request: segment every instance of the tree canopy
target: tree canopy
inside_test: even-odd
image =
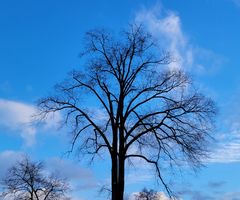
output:
[[[44,166],[42,162],[34,162],[30,160],[30,159],[26,157],[18,162],[9,169],[4,178],[2,182],[3,187],[4,191],[1,196],[5,199],[22,200],[67,200],[66,194],[69,189],[69,187],[66,181],[54,175],[48,175],[44,174]]]
[[[171,196],[171,190],[163,178],[160,161],[164,160],[175,164],[179,161],[187,162],[193,166],[199,166],[201,159],[206,154],[206,145],[213,127],[213,121],[216,109],[213,101],[194,89],[191,79],[181,68],[170,68],[169,64],[174,61],[170,52],[159,50],[158,42],[141,26],[133,25],[118,37],[103,30],[94,30],[86,33],[84,50],[82,54],[84,65],[80,69],[72,71],[66,80],[56,86],[55,93],[39,101],[39,113],[42,118],[53,112],[61,112],[65,123],[71,127],[72,133],[72,149],[77,148],[80,152],[89,154],[93,157],[102,152],[107,152],[111,159],[111,182],[112,200],[122,200],[124,194],[125,172],[125,164],[127,160],[138,158],[153,166],[159,179]]]

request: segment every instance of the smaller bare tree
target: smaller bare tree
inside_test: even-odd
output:
[[[4,190],[2,194],[3,199],[24,200],[52,200],[67,199],[66,194],[69,188],[65,180],[59,178],[54,175],[49,175],[51,176],[44,175],[44,166],[42,162],[35,162],[31,161],[27,158],[25,158],[18,162],[13,166],[9,169],[5,177],[3,178],[2,183]]]
[[[135,196],[135,200],[158,200],[159,198],[159,196],[157,192],[152,189],[143,188],[143,190],[136,195]]]

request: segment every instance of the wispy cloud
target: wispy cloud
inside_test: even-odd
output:
[[[191,48],[187,47],[188,43],[187,39],[182,30],[180,17],[172,11],[166,11],[161,8],[162,7],[158,5],[150,9],[143,9],[139,12],[137,14],[135,19],[137,23],[141,23],[145,25],[155,38],[160,38],[160,42],[163,48],[170,51],[173,55],[177,62],[173,62],[170,67],[177,68],[185,64],[192,64],[193,57]]]
[[[203,190],[194,190],[189,188],[187,189],[183,189],[183,190],[178,192],[180,196],[181,196],[187,199],[194,200],[217,200],[215,199],[222,200],[240,200],[239,196],[240,194],[240,192],[225,192],[221,190],[221,188],[220,187],[218,192],[215,192],[211,191],[213,188],[209,191]]]
[[[131,170],[130,173],[127,173],[126,178],[126,183],[127,185],[141,183],[148,182],[152,180],[154,180],[155,176],[151,173],[150,174],[149,170],[139,170],[135,171]]]
[[[4,99],[0,99],[0,127],[3,128],[7,129],[15,133],[18,133],[22,137],[25,142],[26,145],[29,146],[33,145],[35,142],[35,137],[37,132],[37,128],[36,127],[32,122],[33,118],[32,118],[35,113],[36,113],[36,108],[32,105],[26,103],[15,101]],[[60,120],[60,115],[56,113],[55,117],[51,116],[47,119],[44,122],[43,128],[46,129],[56,127],[57,122]]]
[[[218,68],[224,62],[224,58],[207,49],[200,47],[196,44],[193,44],[183,29],[181,19],[179,15],[176,12],[166,9],[162,6],[158,4],[150,9],[143,9],[136,13],[135,21],[138,23],[144,24],[150,33],[158,40],[161,47],[164,50],[170,51],[172,55],[174,61],[170,65],[171,68],[184,68],[192,72],[203,73],[209,73],[215,72]]]
[[[82,168],[76,163],[72,161],[64,159],[60,159],[60,158],[55,157],[50,159],[47,162],[48,169],[57,173],[59,176],[66,177],[70,180],[75,180],[84,179],[93,180],[94,178],[92,171],[88,169]]]
[[[83,200],[83,198],[81,198],[83,192],[84,193],[90,192],[93,193],[97,193],[97,191],[101,188],[102,184],[97,179],[91,169],[83,167],[77,162],[71,160],[55,157],[51,157],[53,158],[49,158],[46,162],[46,169],[50,171],[48,172],[55,173],[60,177],[68,179],[67,180],[70,184],[71,191],[71,195],[73,198],[73,200]]]
[[[240,192],[228,192],[230,193],[223,194],[221,198],[219,199],[222,200],[240,200]]]
[[[211,181],[208,183],[208,187],[212,189],[218,189],[224,186],[227,182],[225,181]]]
[[[240,125],[238,128],[231,130],[231,129],[227,132],[222,133],[217,140],[218,143],[214,150],[212,152],[208,161],[209,162],[221,163],[240,162]]]
[[[185,189],[187,190],[184,190],[180,192],[179,193],[180,196],[188,197],[188,199],[193,200],[215,200],[217,199],[213,196],[202,191],[198,191],[189,189]]]
[[[239,119],[240,113],[239,101],[240,99],[240,89],[238,89],[238,92],[236,92],[226,101],[221,105],[221,112],[219,118],[220,123],[218,125],[219,129],[220,129],[218,134],[216,136],[216,144],[210,156],[209,162],[221,163],[240,162],[240,117]]]
[[[5,150],[7,151],[0,152],[0,180],[5,175],[7,171],[14,163],[22,158],[23,158],[24,154],[23,152],[9,150]]]
[[[240,0],[232,0],[232,1],[236,6],[240,7]]]

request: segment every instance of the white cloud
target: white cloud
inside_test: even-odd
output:
[[[52,172],[56,173],[57,175],[61,177],[66,178],[72,183],[72,187],[76,190],[96,189],[98,187],[98,183],[90,169],[88,169],[80,167],[79,163],[74,162],[69,160],[61,159],[60,159],[56,157],[48,160],[47,164],[47,168]]]
[[[4,99],[0,99],[0,127],[5,128],[12,131],[12,132],[16,132],[20,134],[24,141],[27,146],[33,145],[35,142],[35,137],[37,130],[36,126],[32,123],[33,117],[32,119],[33,116],[36,112],[36,108],[32,105],[16,101],[8,100]],[[50,117],[44,121],[43,129],[47,129],[55,127],[56,127],[57,122],[60,120],[60,116],[61,115],[57,114],[55,115]]]
[[[229,192],[223,191],[221,189],[217,190],[212,190],[210,189],[209,191],[203,190],[192,190],[191,188],[187,188],[187,189],[180,191],[180,194],[186,198],[187,199],[196,200],[217,200],[240,200],[239,196],[240,194],[239,190],[240,188],[238,188],[236,189],[238,190]]]
[[[0,179],[4,176],[7,171],[14,163],[22,158],[23,158],[24,154],[21,152],[9,150],[5,150],[7,151],[0,152]]]
[[[63,159],[61,159],[57,157],[54,157],[49,159],[46,162],[46,169],[50,171],[49,172],[53,173],[57,174],[58,177],[66,178],[67,180],[70,184],[71,191],[70,193],[71,199],[76,200],[85,200],[85,198],[81,197],[83,194],[88,192],[95,193],[101,188],[102,184],[100,184],[98,180],[96,178],[93,173],[89,168],[85,168],[81,166],[80,166],[79,162],[75,162],[71,160]]]
[[[170,63],[170,68],[176,69],[177,68],[184,68],[187,70],[191,70],[191,72],[202,73],[207,74],[211,73],[215,73],[218,68],[225,61],[222,57],[209,50],[199,47],[195,44],[191,43],[187,35],[182,28],[182,24],[180,16],[173,11],[164,9],[162,6],[157,5],[150,9],[142,9],[136,14],[135,21],[144,25],[151,34],[158,40],[161,47],[165,50],[169,51],[172,55],[174,62]]]
[[[136,18],[136,22],[144,24],[154,37],[160,39],[160,43],[162,47],[166,50],[168,50],[172,53],[174,58],[178,62],[173,62],[170,67],[174,68],[178,68],[184,65],[192,65],[193,59],[193,53],[191,48],[189,45],[187,38],[183,32],[181,25],[181,20],[179,16],[175,13],[171,11],[165,11],[158,6],[148,10],[144,9],[137,13]],[[164,11],[166,14],[164,15]]]
[[[132,184],[136,184],[146,182],[148,182],[155,179],[156,177],[151,173],[150,172],[152,171],[144,170],[138,170],[134,171],[132,170],[126,174],[126,184],[128,185]]]
[[[100,123],[105,122],[108,118],[108,116],[105,110],[106,109],[104,109],[97,107],[92,107],[90,108],[89,109],[89,113],[91,113],[91,116],[94,122],[96,123]]]
[[[223,195],[222,196],[220,199],[223,200],[240,200],[240,192],[230,192],[226,193]]]
[[[218,144],[214,150],[210,153],[210,158],[205,161],[208,162],[221,163],[240,162],[240,129],[235,129],[237,130],[234,130],[221,134],[217,140]]]
[[[225,163],[234,162],[240,162],[240,117],[239,119],[240,113],[239,100],[240,93],[240,89],[238,89],[238,91],[233,94],[226,102],[226,100],[220,105],[221,107],[221,112],[218,119],[219,123],[218,126],[221,132],[217,134],[216,143],[217,143],[215,148],[214,149],[211,154],[211,159],[210,157],[209,162]]]
[[[93,178],[93,176],[92,172],[88,169],[84,169],[79,166],[78,163],[68,160],[62,159],[56,157],[49,159],[47,163],[49,169],[50,167],[51,171],[55,171],[60,175],[67,178],[72,180],[81,179]]]
[[[1,99],[0,100],[0,119],[1,117],[0,125],[5,127],[13,131],[19,131],[21,136],[25,141],[27,145],[30,145],[34,143],[36,129],[32,127],[30,123],[31,121],[31,117],[34,113],[35,112],[35,108],[33,106],[18,102]]]
[[[235,5],[240,7],[240,0],[232,0],[232,1]]]

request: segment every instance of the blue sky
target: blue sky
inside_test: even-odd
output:
[[[55,84],[63,80],[69,71],[82,65],[79,56],[82,46],[84,33],[90,29],[102,27],[118,32],[133,22],[142,22],[154,36],[163,41],[163,47],[172,52],[177,58],[179,66],[193,75],[195,83],[200,90],[214,99],[219,107],[219,114],[216,120],[216,129],[214,135],[216,140],[212,146],[209,160],[204,161],[206,166],[196,174],[192,173],[187,167],[183,167],[181,180],[172,174],[171,179],[177,179],[173,187],[180,192],[182,200],[237,200],[240,196],[240,110],[239,106],[240,96],[240,0],[213,0],[191,1],[167,0],[158,1],[148,0],[117,0],[88,1],[40,0],[0,0],[0,170],[0,177],[7,168],[25,152],[35,159],[45,160],[46,164],[50,170],[60,170],[63,175],[68,177],[73,186],[73,193],[75,200],[98,199],[105,199],[104,195],[97,198],[99,186],[109,183],[108,158],[104,160],[99,158],[95,164],[88,165],[82,157],[75,157],[73,153],[70,157],[63,156],[69,147],[69,131],[65,128],[58,130],[57,123],[62,116],[57,115],[53,118],[49,118],[43,126],[30,126],[30,116],[34,113],[37,99],[46,95],[50,92]],[[126,192],[130,194],[139,190],[144,186],[161,191],[161,187],[157,185],[154,176],[150,173],[148,168],[140,167],[140,169],[128,170]]]

